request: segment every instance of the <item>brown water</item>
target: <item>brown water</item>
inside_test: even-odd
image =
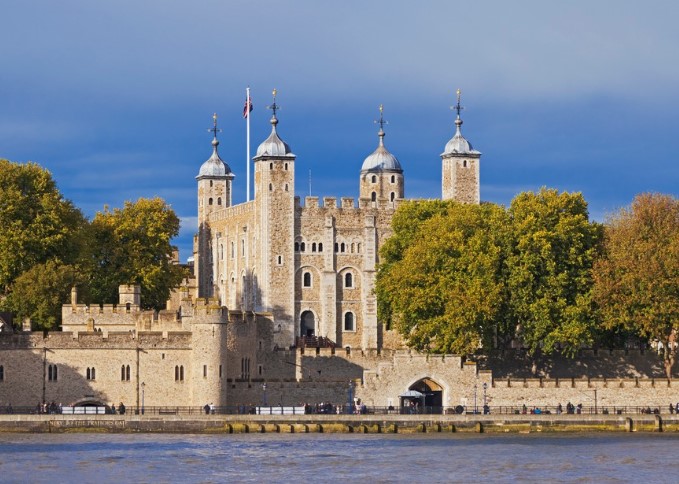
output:
[[[679,434],[626,434],[560,435],[366,435],[350,434],[332,435],[314,434],[302,435],[256,434],[229,435],[73,434],[0,434],[0,482],[78,483],[253,482],[398,482],[421,483],[456,482],[679,482],[679,467],[676,463],[679,450]]]

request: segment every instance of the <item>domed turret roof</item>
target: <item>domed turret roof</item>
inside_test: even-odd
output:
[[[233,174],[228,164],[221,159],[218,153],[218,148],[219,142],[217,138],[217,132],[222,131],[217,128],[217,114],[213,115],[214,124],[213,128],[209,129],[214,135],[212,142],[213,152],[210,158],[201,165],[198,176],[195,178],[206,177],[233,176]]]
[[[481,153],[473,148],[470,142],[465,139],[461,133],[461,126],[463,122],[460,116],[460,112],[463,108],[460,104],[461,91],[458,88],[457,93],[457,105],[451,108],[457,111],[457,116],[455,121],[456,129],[455,135],[448,142],[445,147],[444,151],[440,156],[451,155],[456,155],[460,154],[465,155],[480,155]]]
[[[378,133],[379,139],[379,144],[376,150],[365,159],[360,172],[379,172],[390,171],[402,173],[403,171],[399,162],[395,156],[388,151],[384,145],[384,139],[385,133],[382,127],[387,123],[383,118],[383,106],[380,104],[380,120],[375,122],[381,126]]]
[[[379,144],[376,150],[364,160],[361,170],[363,172],[377,172],[390,171],[403,172],[402,168],[396,157],[385,148],[383,140],[385,133],[381,128],[379,134]]]
[[[256,153],[256,157],[264,156],[281,157],[294,156],[289,145],[282,140],[277,134],[276,127],[278,121],[274,115],[271,120],[272,130],[268,138],[259,145]]]

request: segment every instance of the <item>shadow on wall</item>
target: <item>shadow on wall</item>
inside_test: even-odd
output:
[[[103,405],[111,402],[107,395],[95,390],[85,374],[65,362],[68,358],[63,354],[65,350],[49,344],[48,333],[35,332],[29,333],[12,333],[3,331],[0,336],[0,412],[5,413],[9,405],[15,408],[24,407],[25,412],[27,408],[34,409],[41,404],[55,402],[56,404],[73,405],[82,402],[98,403]],[[97,368],[94,374],[90,373],[90,378],[95,381]]]
[[[578,378],[582,377],[597,378],[632,378],[636,377],[657,378],[665,378],[665,374],[662,357],[652,350],[636,350],[581,350],[575,358],[569,358],[560,354],[550,356],[540,355],[536,357],[531,356],[522,350],[510,350],[498,351],[479,361],[479,369],[492,370],[494,379],[505,378],[530,378],[537,377],[562,378]]]

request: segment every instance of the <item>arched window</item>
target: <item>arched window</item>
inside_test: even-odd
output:
[[[377,181],[377,177],[374,175],[372,175],[371,181],[373,182],[371,183],[376,183]]]
[[[316,252],[317,246],[315,242],[313,243],[312,244],[312,252]]]
[[[90,368],[89,366],[86,370],[86,378],[88,381],[95,380],[96,378],[96,371],[94,367]]]
[[[320,243],[318,245],[318,252],[323,252],[323,245],[324,244]]]
[[[390,196],[390,200],[393,202],[395,198],[395,193],[393,192],[391,192]]]
[[[209,206],[213,205],[213,199],[211,198],[209,198],[208,203],[208,205],[211,205]]]
[[[183,381],[184,379],[184,369],[183,365],[180,365],[179,370],[180,381]]]
[[[270,163],[270,170],[273,170],[273,163]]]
[[[231,257],[233,260],[235,253],[235,245],[233,241],[231,243]]]
[[[217,201],[217,205],[221,206],[221,197],[218,197]]]
[[[374,202],[376,201],[376,192],[372,192],[371,195],[371,201]]]
[[[125,365],[122,365],[121,368],[121,381],[125,381],[126,378],[124,377],[126,376],[125,369]]]
[[[361,253],[361,243],[357,243],[357,253]]]
[[[354,325],[354,314],[351,312],[346,312],[344,318],[344,331],[353,331],[355,330]]]
[[[284,168],[287,172],[288,168],[288,163],[285,163],[284,166]]]
[[[300,247],[299,242],[295,242],[294,245],[294,250],[295,252],[299,252]]]
[[[351,243],[350,248],[350,252],[353,253],[355,252],[355,244],[353,243]]]
[[[334,251],[337,252],[339,251],[339,245],[340,244],[336,243],[334,245]]]
[[[269,187],[269,191],[272,191],[272,185],[270,182]]]
[[[303,241],[300,245],[300,251],[303,252],[305,251],[305,244]]]
[[[48,380],[51,381],[56,381],[58,380],[57,367],[56,365],[49,365],[48,368]]]
[[[312,282],[311,273],[309,272],[305,272],[303,275],[303,287],[311,287]]]
[[[289,187],[288,184],[285,184],[285,191],[287,192],[289,191]]]
[[[2,365],[0,365],[0,381],[4,381],[4,366]]]
[[[347,272],[345,275],[345,284],[344,284],[346,288],[352,288],[353,286],[353,276],[351,272]]]
[[[126,303],[126,312],[129,313],[131,309],[131,303],[127,302],[129,303]]]
[[[179,381],[179,367],[177,364],[175,367],[175,381]]]
[[[213,180],[210,180],[209,185],[211,188],[213,185]]]
[[[395,177],[393,174],[391,177],[391,183],[395,183]]]
[[[345,252],[345,243],[341,243],[340,246],[340,252],[343,253]]]

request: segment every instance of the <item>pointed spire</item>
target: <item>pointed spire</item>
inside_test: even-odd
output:
[[[275,131],[278,121],[276,115],[276,111],[281,108],[276,104],[277,89],[275,87],[272,92],[273,99],[273,103],[269,106],[267,106],[267,109],[271,109],[273,114],[271,119],[270,122],[273,126],[273,130]]]
[[[455,122],[456,128],[458,133],[460,132],[460,128],[463,123],[463,122],[460,116],[460,112],[465,108],[461,105],[461,90],[458,88],[456,92],[457,96],[457,104],[455,105],[450,108],[456,111],[457,111],[457,116]]]
[[[222,132],[222,130],[217,127],[217,118],[218,118],[216,113],[213,113],[213,127],[208,129],[208,132],[212,132],[213,133],[213,137],[212,144],[214,148],[213,149],[213,155],[218,153],[217,152],[217,147],[219,144],[219,142],[217,138],[217,134],[218,132]]]
[[[384,105],[380,104],[379,109],[380,113],[380,117],[379,121],[374,121],[375,124],[379,124],[380,125],[380,129],[378,133],[379,138],[380,138],[379,142],[379,146],[384,146],[384,141],[383,141],[385,134],[384,130],[383,129],[384,125],[388,124],[388,123],[383,117],[383,106]]]

